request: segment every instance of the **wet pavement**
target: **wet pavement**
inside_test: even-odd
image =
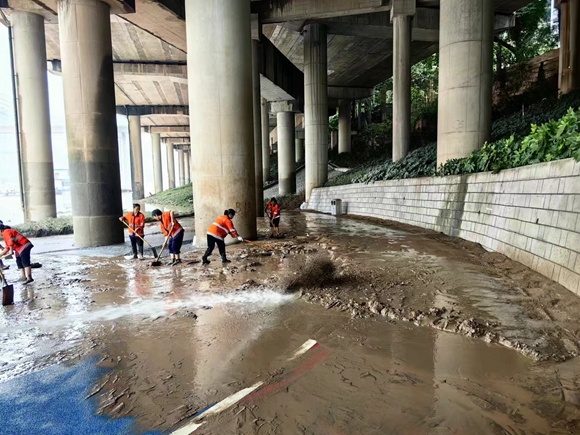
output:
[[[43,263],[30,287],[16,284],[15,305],[0,308],[0,434],[145,434],[170,433],[225,434],[580,434],[580,364],[577,356],[580,315],[578,299],[558,285],[513,262],[465,242],[405,226],[311,214],[292,214],[283,218],[284,239],[258,241],[276,249],[274,253],[248,245],[227,247],[232,263],[224,268],[216,259],[208,268],[199,265],[200,254],[188,243],[182,266],[152,268],[150,261],[125,260],[129,245],[72,251],[68,236],[34,240],[33,260]],[[336,275],[327,277],[317,263],[324,260],[336,265]],[[314,285],[288,292],[288,282],[310,282]],[[191,220],[184,220],[187,240],[192,240]],[[150,240],[160,246],[161,236],[153,233]],[[18,278],[13,264],[6,278]],[[260,235],[266,236],[266,226],[260,222]]]

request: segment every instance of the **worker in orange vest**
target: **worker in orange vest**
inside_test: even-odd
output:
[[[276,237],[280,236],[279,228],[280,222],[280,207],[277,202],[276,198],[272,198],[272,199],[268,201],[265,210],[266,215],[269,217],[270,223],[270,238],[273,237],[275,231]]]
[[[164,236],[168,237],[168,247],[170,255],[172,259],[172,266],[176,266],[182,262],[180,258],[180,250],[182,246],[184,234],[184,229],[175,218],[173,211],[161,212],[158,208],[151,213],[154,219],[160,222],[160,227]]]
[[[233,209],[224,210],[224,215],[217,218],[209,228],[207,234],[207,241],[208,247],[202,259],[202,264],[206,265],[210,263],[208,258],[212,253],[216,244],[217,244],[221,257],[223,263],[230,263],[226,256],[225,244],[224,240],[228,234],[232,237],[236,238],[241,242],[243,242],[243,238],[239,235],[233,225],[232,220],[236,213]]]
[[[130,212],[118,219],[122,222],[127,222],[129,229],[129,236],[133,253],[133,259],[144,259],[143,251],[144,249],[144,244],[142,239],[144,236],[145,218],[144,214],[140,212],[140,204],[133,204],[133,212]],[[137,237],[141,235],[141,238]],[[139,251],[139,257],[138,254],[138,249]]]
[[[0,254],[0,258],[14,254],[15,254],[18,268],[21,272],[21,280],[26,284],[32,283],[34,280],[31,273],[31,263],[30,254],[33,247],[32,243],[25,237],[17,231],[0,223],[0,232],[5,242],[6,247]]]

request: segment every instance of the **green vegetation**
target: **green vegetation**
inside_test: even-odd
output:
[[[505,169],[572,157],[580,162],[580,93],[572,93],[560,99],[555,98],[543,101],[526,109],[524,113],[518,113],[499,119],[492,126],[492,141],[466,158],[449,161],[437,170],[436,163],[437,159],[436,144],[431,144],[411,152],[406,158],[394,163],[390,159],[385,157],[364,164],[326,183],[326,187],[354,183],[368,183],[377,181],[439,175],[465,174],[488,171],[498,172]]]
[[[187,185],[167,190],[151,196],[145,199],[147,203],[161,206],[176,207],[186,212],[189,211],[193,212],[193,196],[192,183]]]
[[[38,222],[29,222],[14,226],[15,229],[25,236],[31,238],[52,236],[57,235],[73,234],[73,221],[72,216],[63,216],[65,217],[53,218],[48,218]]]

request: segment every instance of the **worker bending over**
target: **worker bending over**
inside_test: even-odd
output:
[[[172,266],[174,266],[181,263],[180,252],[182,246],[184,234],[184,230],[177,220],[175,218],[173,211],[161,212],[158,208],[151,213],[154,219],[160,222],[160,227],[164,236],[168,238],[168,244],[167,244],[172,261]]]
[[[29,240],[17,231],[0,223],[0,231],[7,247],[0,253],[0,258],[14,254],[15,254],[18,268],[21,272],[21,281],[24,281],[24,284],[28,284],[33,282],[31,271],[31,261],[30,256],[33,245]]]
[[[276,238],[280,236],[279,228],[280,222],[280,207],[277,202],[276,198],[273,198],[267,202],[265,209],[265,214],[269,217],[270,223],[270,238],[273,237],[274,233],[276,234]]]
[[[129,228],[129,236],[133,252],[133,259],[143,259],[144,242],[143,241],[144,234],[145,218],[144,214],[140,212],[140,204],[133,204],[133,211],[128,213],[124,216],[118,219],[122,222],[126,222]],[[137,247],[139,251],[138,255]]]
[[[236,238],[241,242],[243,242],[243,238],[238,234],[233,225],[232,220],[236,213],[233,209],[224,210],[224,215],[217,218],[209,228],[207,234],[207,241],[208,247],[202,259],[203,260],[202,264],[206,265],[210,263],[208,258],[212,253],[216,244],[217,244],[221,257],[223,263],[230,263],[226,256],[225,244],[224,240],[228,233],[231,237]]]

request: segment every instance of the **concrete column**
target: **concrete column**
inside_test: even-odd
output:
[[[295,141],[295,163],[297,164],[304,161],[304,154],[305,140],[302,138],[296,138]]]
[[[295,116],[293,112],[277,112],[277,119],[278,143],[278,174],[279,186],[278,190],[280,195],[296,193],[295,153]]]
[[[261,104],[260,64],[260,45],[258,40],[252,40],[252,75],[253,97],[253,112],[254,134],[254,160],[255,176],[256,198],[256,213],[257,217],[264,217],[263,163],[262,154],[262,127]]]
[[[181,147],[178,150],[178,167],[179,183],[179,187],[181,187],[185,185],[186,184],[185,179],[186,175],[185,174],[185,158],[184,151]]]
[[[186,14],[188,73],[193,79],[189,81],[190,101],[196,101],[190,107],[192,153],[193,165],[196,245],[201,246],[206,244],[206,232],[211,223],[227,208],[234,208],[237,212],[234,223],[238,231],[243,237],[251,239],[257,236],[254,155],[253,106],[250,2],[225,0],[185,0]]]
[[[338,148],[339,154],[351,152],[351,106],[352,102],[349,100],[339,100],[338,115],[339,113],[338,126]]]
[[[54,174],[51,138],[46,60],[46,50],[44,18],[34,13],[13,11],[11,17],[13,29],[15,69],[18,78],[17,87],[19,105],[18,110],[21,140],[25,215],[26,221],[39,221],[43,219],[56,217],[56,208]]]
[[[140,116],[128,116],[129,126],[130,148],[132,184],[132,199],[137,201],[143,199],[145,195],[144,190],[143,158],[142,153],[141,128],[141,123]]]
[[[331,140],[330,149],[334,150],[335,149],[338,147],[338,131],[331,131]]]
[[[262,167],[263,183],[270,181],[270,149],[269,136],[270,131],[269,124],[269,118],[268,103],[266,99],[261,99],[261,109],[262,131]]]
[[[397,161],[403,158],[408,154],[410,146],[411,120],[411,26],[412,16],[405,15],[393,16],[393,121],[392,160]]]
[[[573,90],[580,89],[580,0],[570,0],[567,2],[562,2],[559,7],[560,13],[560,70],[559,89],[561,94],[565,94]]]
[[[174,189],[176,186],[175,163],[174,148],[172,143],[168,142],[166,144],[167,157],[168,179],[169,189]]]
[[[75,244],[76,248],[123,243],[124,237],[123,226],[119,225],[118,218],[122,213],[122,206],[116,114],[111,38],[110,9],[106,3],[96,0],[67,0],[58,2],[58,10],[64,95]]]
[[[191,151],[187,150],[184,153],[185,163],[184,161],[185,171],[185,184],[190,184],[191,182],[191,165],[190,152]]]
[[[445,163],[448,159],[462,158],[481,147],[491,134],[493,35],[494,11],[493,1],[469,0],[441,0],[440,17],[440,55],[438,117],[438,165]]]
[[[161,155],[160,133],[151,133],[152,149],[153,166],[154,184],[154,192],[158,193],[163,191],[162,162]]]
[[[327,32],[325,27],[319,23],[313,23],[305,26],[304,31],[304,70],[305,92],[305,111],[304,115],[305,129],[305,192],[307,202],[313,188],[321,186],[327,181],[328,171],[328,108],[327,73]]]

